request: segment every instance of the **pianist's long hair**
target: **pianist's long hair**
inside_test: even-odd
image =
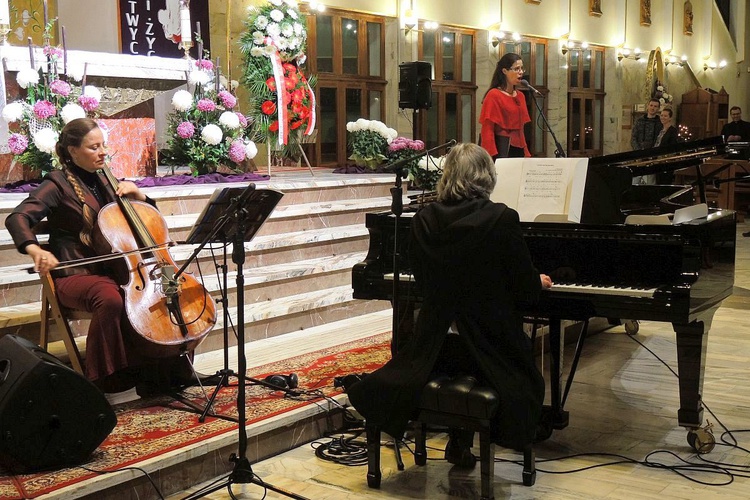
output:
[[[495,166],[491,157],[483,147],[473,143],[459,143],[450,150],[443,164],[443,173],[437,185],[437,200],[443,202],[459,201],[464,199],[483,198],[488,199],[493,191],[497,181]]]

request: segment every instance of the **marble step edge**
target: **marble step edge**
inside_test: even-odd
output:
[[[356,238],[364,238],[370,234],[362,224],[293,232],[280,235],[262,235],[254,238],[249,242],[244,243],[245,254],[256,254],[271,250],[279,250],[286,247],[300,247],[306,245]],[[31,282],[38,281],[38,276],[34,273],[28,273],[29,262],[0,267],[0,286],[16,283]],[[179,244],[170,248],[170,253],[176,264],[180,264],[190,257],[198,246],[197,244]],[[204,247],[198,254],[197,259],[212,259],[211,250]],[[228,256],[233,252],[233,245],[227,247]]]
[[[392,201],[390,197],[379,197],[353,200],[343,200],[335,203],[327,202],[304,204],[278,208],[272,212],[264,225],[264,229],[273,226],[269,223],[301,218],[307,216],[318,216],[322,215],[329,216],[337,214],[378,211],[389,209]],[[193,227],[201,213],[189,213],[191,214],[163,215],[170,232],[188,230]],[[13,248],[12,239],[7,229],[3,226],[0,230],[0,249],[4,247]],[[40,235],[39,239],[42,243],[47,241],[47,235]]]
[[[245,320],[244,327],[246,332],[253,324],[283,318],[295,314],[329,308],[333,306],[343,306],[361,301],[352,297],[352,290],[350,285],[346,285],[278,298],[273,300],[244,305],[243,310]],[[54,340],[48,347],[49,352],[63,360],[67,360],[67,354],[62,340]],[[219,310],[217,314],[217,322],[207,336],[223,334],[223,313]],[[85,356],[85,335],[75,336],[76,343],[81,351]],[[238,310],[234,307],[229,309],[230,324],[237,325]],[[261,341],[266,340],[265,338],[246,342],[246,345]],[[270,338],[282,337],[293,332],[286,332]],[[38,323],[39,311],[39,306],[35,310]]]
[[[303,276],[310,277],[344,271],[350,271],[354,264],[364,259],[364,253],[357,252],[326,257],[252,268],[243,268],[243,275],[245,279],[244,287],[246,291],[255,287],[269,284],[275,281],[280,281]],[[40,320],[41,300],[19,304],[11,304],[0,307],[0,329],[15,327],[26,324],[38,323]],[[219,290],[220,281],[224,277],[206,273],[204,277],[204,285],[209,293],[216,294]],[[230,271],[227,275],[228,282],[231,286],[235,283],[236,271]],[[233,293],[233,288],[228,292]]]
[[[340,189],[346,191],[356,188],[369,188],[379,186],[386,188],[390,187],[394,183],[392,174],[371,174],[367,175],[341,175],[341,179],[276,180],[258,181],[253,183],[259,188],[267,188],[279,190],[286,194],[301,191]],[[158,202],[158,200],[198,198],[209,198],[218,189],[229,187],[243,187],[250,183],[215,183],[213,184],[190,184],[167,186],[144,187],[143,189],[146,194]],[[8,213],[27,197],[29,193],[1,193],[0,198],[0,214]]]

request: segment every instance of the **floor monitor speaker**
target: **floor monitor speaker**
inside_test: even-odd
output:
[[[6,335],[0,339],[0,466],[14,473],[32,472],[76,465],[84,462],[109,434],[117,423],[115,413],[102,393],[92,383],[32,342],[14,335]]]

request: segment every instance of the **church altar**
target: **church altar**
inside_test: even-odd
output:
[[[96,86],[102,93],[98,120],[109,132],[109,147],[114,156],[110,165],[114,174],[121,177],[142,177],[156,174],[157,159],[156,128],[154,97],[163,92],[172,90],[185,84],[190,63],[187,59],[68,50],[66,56],[68,74],[85,75],[85,84]],[[0,50],[0,59],[3,63],[0,108],[20,98],[22,90],[14,78],[18,71],[29,67],[32,54],[36,67],[47,65],[42,47],[2,46]],[[22,165],[15,164],[7,146],[8,127],[4,120],[0,120],[0,185],[36,176],[34,172],[25,171]]]

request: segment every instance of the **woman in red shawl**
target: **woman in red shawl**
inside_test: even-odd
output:
[[[520,56],[514,53],[507,53],[498,62],[490,84],[490,88],[484,96],[479,121],[481,125],[480,143],[494,159],[505,157],[527,157],[531,156],[527,147],[524,132],[524,125],[531,121],[526,105],[524,94],[514,89],[523,77],[523,62]]]

